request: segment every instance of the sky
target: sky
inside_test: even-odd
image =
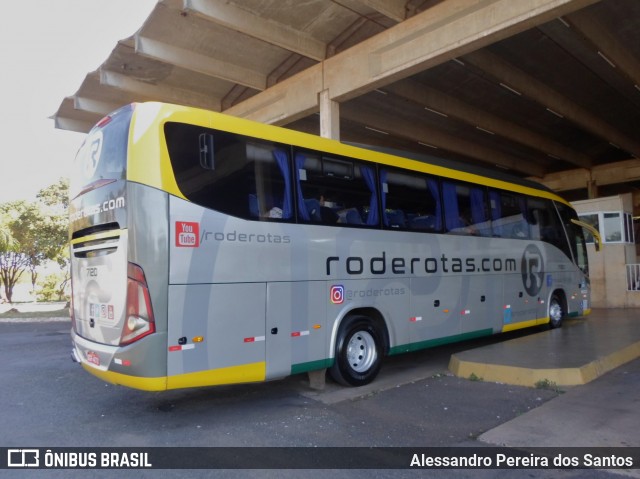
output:
[[[66,96],[72,96],[80,86],[86,74],[97,69],[107,58],[119,40],[129,37],[141,27],[158,0],[15,0],[3,2],[0,17],[0,203],[22,199],[33,200],[39,190],[57,182],[60,177],[69,177],[73,159],[84,138],[84,134],[55,129],[52,117]]]

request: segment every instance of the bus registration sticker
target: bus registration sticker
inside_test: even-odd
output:
[[[113,320],[115,317],[114,310],[114,306],[110,304],[100,303],[89,303],[90,313],[90,318],[101,319],[106,319]]]
[[[87,359],[88,362],[93,364],[97,366],[100,366],[100,359],[98,355],[95,352],[91,351],[87,351],[86,355]]]

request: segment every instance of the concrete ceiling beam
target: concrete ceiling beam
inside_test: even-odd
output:
[[[409,80],[404,80],[383,88],[388,92],[410,101],[415,102],[429,109],[451,117],[475,127],[479,127],[490,131],[499,136],[570,163],[574,165],[587,168],[592,165],[592,161],[588,156],[575,151],[549,139],[545,136],[468,104],[453,97],[415,81]]]
[[[543,176],[545,172],[544,168],[540,165],[530,161],[520,161],[512,156],[495,149],[465,139],[408,119],[394,116],[394,122],[389,122],[390,114],[377,106],[370,106],[363,102],[348,102],[340,105],[340,117],[360,124],[371,129],[377,130],[382,134],[387,134],[416,141],[420,141],[431,146],[469,157],[492,166],[496,166],[515,171],[523,172],[528,175],[535,176]]]
[[[267,80],[266,75],[230,62],[218,59],[198,53],[192,50],[188,50],[148,37],[135,35],[135,50],[138,54],[182,68],[220,79],[252,88],[256,90],[265,90],[267,86]]]
[[[391,19],[397,22],[401,22],[405,20],[407,16],[406,6],[407,2],[406,0],[357,0],[362,4]]]
[[[164,102],[181,104],[218,111],[222,110],[220,100],[219,100],[198,92],[184,90],[167,85],[161,85],[139,80],[123,74],[107,70],[100,70],[100,82],[105,85],[120,89],[145,98],[149,98]]]
[[[276,117],[279,124],[285,124],[301,117],[304,111],[318,111],[317,94],[327,89],[332,100],[342,102],[409,76],[441,63],[542,23],[559,15],[563,15],[592,3],[597,0],[531,0],[516,2],[509,0],[450,0],[441,3],[347,50],[329,58],[320,64],[323,71],[317,73],[313,67],[292,77],[285,87],[280,83],[229,109],[230,114],[242,116],[242,111],[252,111],[252,119],[263,122],[271,122]],[[216,15],[213,3],[202,0],[185,0],[185,7],[211,17]],[[300,78],[307,87],[309,75],[318,75],[321,81],[317,90],[304,90],[294,86]],[[292,102],[293,96],[286,93],[289,86],[297,88],[299,105]],[[287,102],[279,112],[273,98],[288,97]],[[255,106],[270,104],[271,108],[263,109],[265,116],[261,116]],[[315,109],[309,109],[312,102],[316,103]]]
[[[541,177],[531,178],[534,180],[556,191],[566,191],[586,188],[589,182],[595,182],[596,185],[601,186],[630,182],[640,181],[640,160],[636,159],[632,159],[596,166],[590,170],[584,169],[577,169],[548,174]]]
[[[514,2],[510,0],[450,0],[441,3],[325,61],[325,88],[329,89],[334,100],[344,101],[381,87],[475,50],[590,4],[596,0],[531,0]]]
[[[197,0],[184,0],[183,9],[187,13],[196,15],[211,22],[242,33],[318,61],[323,60],[326,56],[326,44],[303,32],[269,18],[265,18],[225,2],[219,1]]]
[[[592,45],[595,54],[597,54],[613,68],[630,81],[635,86],[640,89],[640,63],[638,59],[629,48],[622,44],[594,17],[593,13],[588,11],[579,11],[565,17],[565,19],[572,29],[579,33],[584,40]]]
[[[225,113],[238,117],[250,119],[264,123],[282,126],[311,114],[319,111],[318,93],[322,91],[322,64],[318,64],[276,84],[272,87],[247,99],[227,109]]]
[[[98,99],[76,95],[74,98],[74,109],[80,110],[105,116],[123,106],[121,104],[104,101],[103,99]]]
[[[640,142],[627,136],[609,124],[540,81],[523,72],[498,56],[486,50],[480,50],[464,56],[462,60],[494,78],[496,82],[504,84],[545,107],[557,113],[595,135],[606,140],[640,159]]]
[[[74,107],[74,97],[66,97],[63,101],[57,113],[54,117],[55,128],[82,133],[86,133],[105,115],[97,115],[94,113],[79,110]]]

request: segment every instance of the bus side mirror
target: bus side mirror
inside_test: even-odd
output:
[[[213,135],[207,133],[203,133],[199,135],[200,165],[204,168],[210,170],[215,170],[214,157],[214,142]]]
[[[600,251],[602,241],[599,232],[596,228],[589,224],[575,219],[571,219],[571,222],[576,225],[581,227],[581,228],[585,229],[591,233],[594,239],[594,245],[596,251]]]

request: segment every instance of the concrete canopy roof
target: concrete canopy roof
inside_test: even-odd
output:
[[[154,100],[190,105],[350,141],[402,149],[510,171],[516,175],[542,178],[552,188],[568,190],[621,183],[640,182],[640,2],[633,0],[310,0],[160,0],[136,35],[120,41],[98,71],[89,73],[77,92],[64,100],[55,115],[56,128],[85,132],[108,112],[130,102]]]

